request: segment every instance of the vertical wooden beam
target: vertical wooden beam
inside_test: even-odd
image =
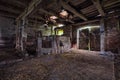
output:
[[[119,31],[120,29],[120,20],[118,18],[117,20],[117,25]]]
[[[42,32],[40,31],[36,34],[38,34],[37,39],[37,56],[39,57],[41,55],[42,45]]]
[[[78,28],[77,33],[77,47],[79,50],[79,45],[80,33],[79,35],[80,30]]]
[[[42,38],[40,37],[38,37],[37,44],[38,49],[37,53],[38,55],[36,56],[40,56],[41,55],[42,45]]]
[[[23,44],[24,37],[23,39],[24,33],[25,23],[25,19],[23,19],[22,21],[21,19],[20,28],[20,47],[21,51],[24,51],[24,42]]]
[[[88,48],[90,52],[91,48],[91,41],[90,38],[91,40],[90,36],[91,38],[90,32],[91,34],[91,28],[89,28],[89,39]]]
[[[72,36],[73,33],[73,28],[74,27],[70,26],[70,37],[72,41],[73,35]]]
[[[24,51],[24,47],[22,46],[24,45],[23,42],[24,37],[23,39],[24,33],[25,21],[25,19],[21,20],[20,19],[17,23],[16,34],[16,49],[21,50],[19,51]]]
[[[104,54],[105,52],[105,28],[104,21],[103,17],[100,21],[100,46],[101,54]]]
[[[20,31],[20,43],[21,51],[23,51],[24,50],[23,45],[24,45],[23,42],[24,28],[24,22],[26,21],[22,20],[21,19]]]
[[[53,35],[53,26],[51,26],[51,35]]]
[[[16,47],[15,47],[18,51],[19,49],[20,42],[19,44],[20,41],[18,40],[20,40],[19,37],[19,23],[21,22],[17,22],[16,29]]]

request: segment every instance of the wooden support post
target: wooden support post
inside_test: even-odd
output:
[[[80,30],[78,28],[77,33],[77,47],[79,50],[79,39],[80,37],[79,32]]]
[[[37,56],[39,57],[41,55],[42,45],[42,35],[41,31],[37,33],[38,37],[37,35]]]
[[[89,28],[89,38],[88,49],[90,52],[91,48],[91,39],[90,41],[91,37],[90,39],[91,34],[90,36],[91,30],[91,28]]]
[[[40,37],[39,36],[37,42],[38,49],[37,53],[39,57],[41,55],[42,45],[42,38]]]
[[[25,19],[21,20],[20,19],[17,23],[16,34],[16,49],[21,50],[19,51],[24,51],[24,49],[23,44],[24,46],[23,41],[24,31],[25,23]]]
[[[56,37],[56,30],[54,28],[54,34]]]
[[[51,26],[51,35],[53,35],[53,26]]]
[[[70,39],[71,41],[73,36],[72,35],[73,31],[72,30],[72,26],[70,26]]]
[[[117,26],[119,31],[120,31],[120,20],[118,18],[117,22]]]
[[[16,29],[16,46],[15,47],[18,51],[19,49],[20,42],[19,44],[20,41],[18,40],[20,40],[19,37],[19,23],[21,22],[17,22]]]
[[[20,27],[20,50],[23,51],[24,50],[23,47],[23,35],[24,31],[23,33],[24,29],[24,20],[21,20]]]
[[[100,22],[100,46],[101,54],[104,54],[105,52],[105,30],[104,19],[101,19]]]

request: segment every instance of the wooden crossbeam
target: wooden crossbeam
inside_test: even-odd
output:
[[[85,22],[74,24],[72,25],[74,26],[78,26],[87,24],[97,22],[101,20],[97,19],[94,19],[96,20],[90,20]]]
[[[87,18],[82,14],[81,14],[78,12],[68,4],[62,0],[60,0],[60,3],[63,7],[64,8],[71,12],[85,21],[87,21]]]
[[[109,3],[109,0],[108,1],[108,3],[101,3],[105,6],[103,7],[108,7],[113,5],[117,3],[120,3],[120,0],[115,0],[112,2],[110,1]],[[103,0],[103,2],[104,2],[104,1]]]
[[[36,7],[40,4],[42,0],[33,0],[25,10],[22,14],[18,16],[18,18],[16,20],[22,19],[28,16]]]
[[[14,7],[20,9],[22,9],[26,7],[26,3],[25,5],[23,2],[16,0],[7,0],[7,3],[6,0],[0,0],[0,5],[3,5],[9,7]],[[13,4],[14,4],[14,5],[13,6]]]
[[[53,16],[57,16],[58,18],[58,15],[52,12],[50,12],[44,9],[40,9],[38,10],[48,15]],[[66,22],[74,23],[74,21],[68,20]],[[64,21],[66,20],[64,20],[59,17],[59,20]]]
[[[99,0],[92,0],[93,3],[96,7],[98,11],[101,15],[101,16],[105,16],[104,10],[103,10]]]
[[[43,17],[39,16],[35,16],[37,15],[30,17],[33,18],[41,20],[46,21]]]
[[[8,11],[9,12],[18,14],[22,12],[21,11],[17,9],[13,9],[12,7],[4,6],[5,5],[0,5],[0,10]]]
[[[48,10],[43,9],[39,9],[40,12],[53,16],[56,15],[54,13],[50,12],[46,11]]]
[[[66,3],[68,3],[72,0],[67,0]]]
[[[15,18],[19,15],[17,14],[13,13],[2,10],[0,10],[0,15],[2,16]]]

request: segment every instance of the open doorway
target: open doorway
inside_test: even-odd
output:
[[[94,51],[99,51],[100,49],[100,26],[84,26],[86,27],[82,27],[77,30],[77,45],[79,49],[82,49]]]

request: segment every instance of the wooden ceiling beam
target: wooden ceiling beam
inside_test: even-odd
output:
[[[85,25],[88,24],[97,22],[101,21],[98,19],[94,19],[96,20],[90,20],[85,22],[74,24],[72,25],[75,26]]]
[[[26,5],[23,1],[19,0],[8,0],[6,1],[12,4],[20,5],[21,6],[26,7]]]
[[[19,4],[15,2],[18,0],[6,0],[8,1],[4,0],[0,0],[0,5],[3,5],[9,7],[13,7],[17,9],[24,9],[26,7],[24,3],[24,6],[23,4]]]
[[[0,10],[8,11],[9,12],[19,14],[21,13],[21,11],[12,7],[4,6],[5,5],[0,5]]]
[[[9,11],[0,10],[0,15],[7,16],[7,15],[11,17],[15,17],[15,19],[18,15],[19,14],[8,12]]]
[[[62,0],[60,0],[60,5],[61,3],[62,7],[71,12],[85,21],[87,21],[87,18],[82,14],[81,14],[73,8],[68,4]]]
[[[39,9],[39,11],[51,16],[56,16],[60,18],[57,18],[61,21],[66,21],[67,22],[74,23],[74,21],[70,20],[66,20],[62,19],[56,14],[52,12],[50,12],[44,9]]]
[[[36,9],[36,7],[40,4],[42,0],[32,0],[30,4],[29,5],[22,14],[18,16],[16,20],[22,19],[28,16],[32,11]]]
[[[46,7],[46,9],[51,7],[58,2],[55,0],[51,0],[53,1],[49,3]]]
[[[56,15],[55,14],[44,9],[39,9],[39,11],[48,15],[52,16]]]
[[[39,16],[35,16],[37,15],[30,17],[33,18],[41,20],[46,21],[43,17]]]
[[[68,3],[72,0],[67,0],[66,3]]]
[[[2,15],[0,11],[0,16],[10,18],[14,18],[14,20],[17,16],[9,14],[3,14],[2,12]]]
[[[108,7],[114,5],[118,3],[120,3],[120,0],[115,0],[111,2],[111,0],[109,3],[109,0],[108,1],[106,4],[103,0],[103,3],[102,3],[104,7]]]
[[[101,15],[101,16],[105,16],[104,9],[103,11],[102,7],[100,3],[100,0],[92,0],[93,4],[94,4],[98,11]]]
[[[37,20],[35,22],[35,20],[31,18],[27,21],[30,22],[31,22],[35,24],[41,24],[41,22]]]

